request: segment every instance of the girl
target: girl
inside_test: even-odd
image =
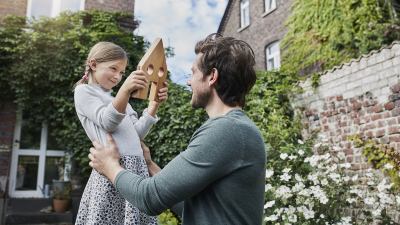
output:
[[[143,116],[137,119],[138,115],[128,103],[131,94],[149,84],[143,71],[134,71],[126,80],[118,92],[115,98],[111,96],[112,88],[120,82],[128,61],[127,53],[120,47],[110,42],[101,42],[92,47],[85,65],[85,75],[76,84],[74,99],[77,114],[88,136],[92,142],[96,140],[107,147],[106,134],[111,133],[119,149],[121,166],[130,172],[146,177],[149,176],[140,142],[147,134],[154,123],[158,120],[156,113],[160,105],[167,100],[167,82],[164,88],[160,89],[159,96],[160,102],[150,101],[148,108],[144,110]],[[100,174],[93,169],[83,194],[75,224],[158,224],[157,217],[144,214],[124,199],[116,190],[108,178]]]

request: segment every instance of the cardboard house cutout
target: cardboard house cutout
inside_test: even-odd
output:
[[[154,101],[158,101],[158,95],[159,89],[163,88],[167,77],[167,68],[166,61],[162,39],[161,38],[157,38],[143,57],[139,63],[139,69],[144,71],[146,75],[147,80],[152,82],[150,92],[149,100]],[[150,85],[147,85],[145,89],[140,89],[138,90],[136,98],[147,99],[148,90]]]

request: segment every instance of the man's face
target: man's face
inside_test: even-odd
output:
[[[192,97],[190,104],[193,108],[205,108],[207,105],[209,101],[211,94],[211,87],[209,86],[206,78],[203,79],[203,73],[199,70],[198,65],[198,64],[200,57],[204,54],[200,53],[199,53],[196,58],[193,64],[192,69],[192,74],[191,78],[187,81],[187,85],[190,86],[193,92]]]

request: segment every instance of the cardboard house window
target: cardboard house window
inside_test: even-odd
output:
[[[27,17],[31,19],[34,17],[37,19],[41,16],[51,17],[55,17],[59,15],[61,12],[69,10],[70,11],[75,12],[80,10],[84,10],[85,0],[28,0],[27,15]]]
[[[280,55],[279,42],[275,42],[266,47],[266,53],[266,66],[268,71],[276,69],[279,69],[281,65],[280,64]]]
[[[249,0],[242,0],[240,4],[241,14],[240,12],[241,18],[241,26],[242,28],[245,27],[250,24],[249,7]]]
[[[265,12],[268,12],[276,8],[276,0],[265,0]]]

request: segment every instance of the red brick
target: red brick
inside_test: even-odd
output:
[[[367,117],[361,117],[360,123],[364,124],[362,123],[368,123],[370,120],[370,116],[365,116]]]
[[[352,124],[352,120],[350,120],[349,119],[348,124],[347,126],[351,126]]]
[[[347,140],[347,136],[346,135],[342,135],[342,141],[346,141]]]
[[[388,120],[388,125],[390,126],[396,124],[397,121],[396,118],[393,118]]]
[[[384,112],[383,114],[383,118],[389,118],[390,116],[390,112]]]
[[[386,125],[385,121],[378,121],[378,128],[381,128],[386,126]],[[375,128],[375,127],[374,126],[374,128]]]
[[[349,100],[351,104],[356,103],[358,101],[356,99],[352,98],[349,99]]]
[[[309,116],[313,114],[313,113],[311,110],[307,110],[306,115]]]
[[[374,113],[374,107],[371,107],[367,108],[367,113],[369,114]]]
[[[357,110],[361,108],[361,103],[357,103],[359,102],[353,104],[353,110]]]
[[[377,130],[375,133],[375,137],[380,137],[384,136],[386,132],[385,131],[384,129],[380,129],[382,130]]]
[[[353,149],[348,149],[344,151],[345,155],[353,155]]]
[[[343,109],[340,109],[340,113],[345,114],[347,113],[345,108],[341,108]]]
[[[358,111],[358,116],[361,117],[365,115],[365,110],[362,110]]]
[[[365,108],[369,106],[370,105],[368,101],[364,101],[363,103],[363,107],[365,107]]]
[[[352,156],[350,157],[346,157],[346,162],[351,163],[353,162],[353,157]]]
[[[341,120],[341,116],[336,116],[335,119],[336,122]]]
[[[324,128],[324,130],[329,130],[329,126],[327,125],[325,125]]]
[[[355,118],[353,121],[354,124],[359,124],[360,122],[360,118]]]
[[[368,137],[371,137],[369,138],[373,137],[372,131],[367,131],[365,135]]]
[[[372,163],[362,163],[361,165],[363,169],[366,169],[373,168],[373,167]]]
[[[337,95],[336,98],[337,101],[339,101],[343,100],[343,96],[341,95]]]
[[[330,104],[329,106],[328,104],[328,109],[333,110],[335,109],[335,105],[334,104]]]
[[[335,96],[331,97],[330,97],[328,102],[334,102],[335,100]]]
[[[322,124],[326,124],[327,123],[327,119],[326,118],[322,120]]]
[[[386,110],[390,110],[394,108],[394,103],[392,102],[388,102],[390,103],[386,103],[384,106]]]
[[[370,129],[375,129],[376,128],[375,123],[370,123],[372,124],[369,124],[366,126],[368,131]]]
[[[353,111],[353,105],[349,105],[347,108],[348,113],[349,112]]]
[[[325,113],[326,112],[322,112],[319,114],[319,118],[324,118],[326,116]]]
[[[381,114],[375,114],[371,116],[371,120],[374,121],[380,119],[382,119],[383,115]]]
[[[346,127],[347,125],[347,123],[345,122],[341,122],[340,125],[340,127]]]
[[[383,109],[382,104],[377,104],[379,105],[375,105],[374,108],[374,112],[377,113],[383,111]]]
[[[388,133],[391,134],[395,133],[399,133],[399,127],[397,126],[392,126],[388,128]]]
[[[347,106],[348,104],[348,100],[347,99],[342,102],[343,106]]]
[[[355,170],[359,170],[360,169],[360,165],[358,164],[354,164],[351,169]]]
[[[325,115],[328,117],[332,116],[332,111],[327,111],[326,110]]]
[[[332,115],[337,115],[338,114],[338,110],[336,109],[332,111]]]
[[[390,142],[400,142],[400,135],[397,134],[395,135],[390,136]]]
[[[393,86],[392,85],[391,90],[394,94],[395,93],[399,92],[400,88],[400,85],[398,84],[397,84]]]
[[[339,130],[336,130],[336,136],[338,136],[342,134],[342,132],[339,128]]]
[[[355,112],[353,112],[349,114],[350,118],[357,118],[357,113]]]
[[[344,133],[350,133],[350,128],[344,128]]]
[[[374,99],[372,100],[370,100],[370,105],[374,106],[374,105],[378,104],[378,100]]]
[[[330,131],[330,136],[335,136],[335,135],[334,131]]]
[[[350,148],[351,146],[351,142],[347,142],[346,144],[345,142],[345,147]]]

